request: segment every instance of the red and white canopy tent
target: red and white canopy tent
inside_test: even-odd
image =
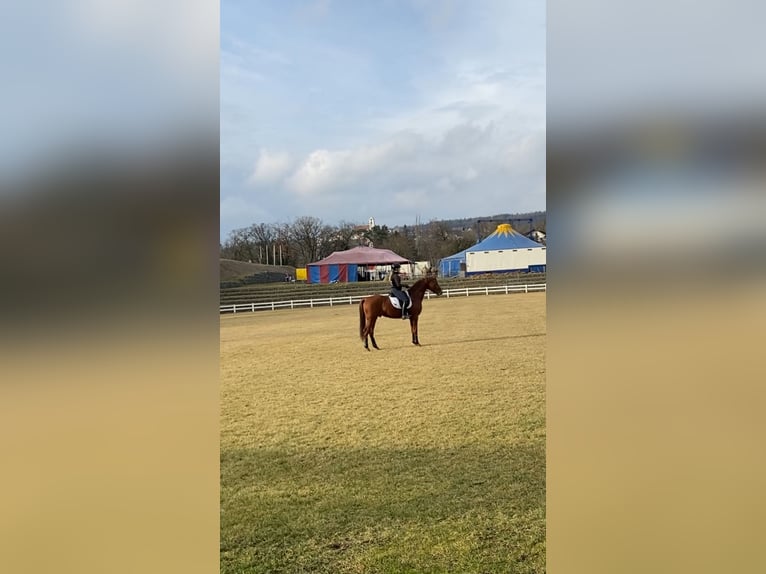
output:
[[[360,268],[365,272],[378,266],[386,266],[396,263],[403,264],[414,263],[390,250],[362,246],[343,251],[337,251],[319,261],[307,265],[307,283],[322,283],[355,282],[359,280]]]

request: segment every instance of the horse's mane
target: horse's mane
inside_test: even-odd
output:
[[[411,290],[417,287],[419,288],[422,286],[424,287],[427,282],[430,278],[430,276],[424,276],[413,283],[409,290]]]

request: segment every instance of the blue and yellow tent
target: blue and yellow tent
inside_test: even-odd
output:
[[[466,269],[467,254],[477,252],[498,252],[518,250],[545,249],[544,246],[515,231],[509,223],[499,224],[493,233],[472,247],[442,259],[439,264],[440,274],[445,277],[457,276],[461,268],[461,264],[467,275],[486,272],[482,269]],[[509,269],[502,269],[502,271],[545,271],[546,265],[527,265],[516,268],[511,264]]]

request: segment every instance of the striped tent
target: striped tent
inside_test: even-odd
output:
[[[324,283],[357,282],[359,267],[367,267],[371,266],[412,263],[408,260],[389,250],[362,246],[343,251],[338,251],[321,260],[307,265],[307,283]]]

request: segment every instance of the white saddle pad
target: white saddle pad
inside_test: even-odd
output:
[[[389,294],[389,299],[393,307],[397,309],[401,309],[400,303],[398,298],[396,296],[390,295]],[[408,293],[405,290],[405,294],[407,298],[406,309],[409,309],[411,306],[411,299]]]

